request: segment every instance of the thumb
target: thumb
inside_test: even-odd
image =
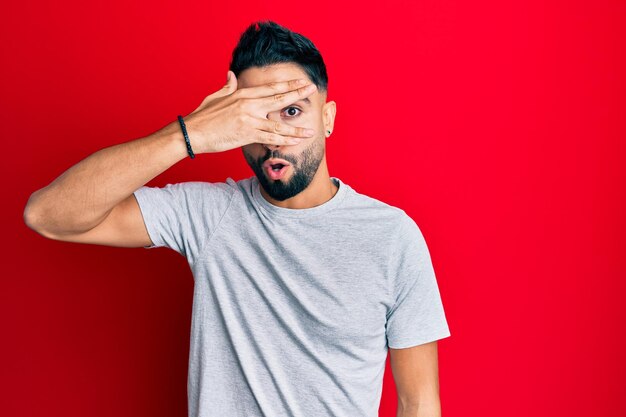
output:
[[[229,70],[227,74],[227,83],[220,89],[205,97],[201,104],[190,114],[192,114],[204,108],[210,102],[218,98],[224,97],[231,94],[237,90],[237,82],[235,74]]]
[[[233,93],[237,90],[237,82],[235,74],[230,69],[227,73],[227,81],[225,85],[220,89],[211,95],[211,97],[223,97],[229,95]]]
[[[226,90],[226,94],[231,94],[235,91],[237,90],[237,79],[233,71],[229,70],[227,73],[227,83],[223,86],[224,90]]]

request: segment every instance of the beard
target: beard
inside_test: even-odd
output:
[[[267,151],[265,155],[255,160],[244,152],[244,156],[248,164],[254,172],[260,184],[269,196],[278,201],[283,201],[298,194],[307,188],[312,181],[324,156],[324,142],[313,142],[309,147],[305,148],[299,158],[281,154],[279,150],[273,151],[265,148]],[[283,159],[291,164],[291,168],[292,172],[288,179],[281,178],[277,180],[273,180],[268,177],[262,166],[264,162],[272,157]]]

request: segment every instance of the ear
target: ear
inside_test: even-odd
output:
[[[334,123],[336,112],[336,103],[333,101],[327,101],[323,106],[322,112],[323,114],[323,120],[325,132],[325,136],[328,137],[331,135],[334,128]]]

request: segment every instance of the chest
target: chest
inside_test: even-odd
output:
[[[335,344],[352,350],[380,348],[385,342],[386,313],[390,306],[387,269],[387,254],[384,247],[373,245],[358,232],[338,234],[329,233],[304,236],[286,231],[278,234],[243,228],[238,230],[221,230],[223,240],[216,236],[208,247],[208,256],[200,267],[205,269],[206,290],[202,297],[220,301],[221,308],[231,311],[254,327],[270,326],[273,331],[284,331],[286,338],[298,334],[331,346]]]

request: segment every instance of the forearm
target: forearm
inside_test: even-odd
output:
[[[34,192],[29,199],[24,212],[25,221],[30,227],[56,234],[75,233],[86,231],[98,225],[118,203],[129,196],[137,189],[187,156],[186,145],[177,120],[148,136],[102,149],[92,154],[67,170],[47,186]]]
[[[398,401],[398,405],[396,417],[441,417],[441,409],[439,400],[435,400],[419,404],[404,404],[400,401]]]

